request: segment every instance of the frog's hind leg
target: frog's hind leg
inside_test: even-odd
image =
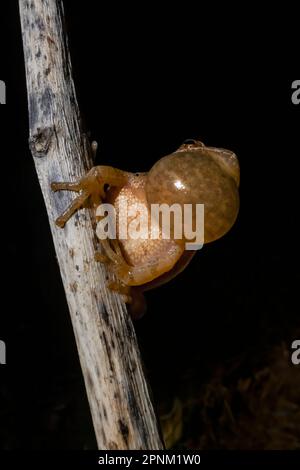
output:
[[[119,281],[128,286],[140,286],[151,281],[160,275],[172,269],[175,264],[182,253],[182,249],[179,245],[175,247],[171,246],[160,254],[161,255],[154,260],[138,266],[132,266],[128,264],[122,253],[118,240],[104,239],[105,240],[100,240],[100,242],[104,251],[105,259],[102,253],[96,255],[99,261],[103,261],[108,263],[108,267],[116,276]]]

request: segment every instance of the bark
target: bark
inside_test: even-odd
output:
[[[92,216],[87,210],[81,210],[61,229],[55,226],[54,220],[69,204],[74,195],[67,192],[53,193],[50,188],[51,181],[74,181],[83,175],[93,164],[86,150],[85,140],[81,128],[80,116],[76,98],[64,22],[63,6],[61,0],[19,0],[26,74],[29,113],[30,147],[44,199],[70,313],[99,449],[162,449],[156,418],[143,371],[140,354],[134,329],[123,302],[119,296],[108,291],[106,284],[107,274],[103,265],[94,261],[96,244]]]

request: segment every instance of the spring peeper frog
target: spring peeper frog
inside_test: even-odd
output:
[[[117,226],[119,222],[118,203],[125,199],[130,208],[138,204],[145,204],[150,218],[150,206],[154,204],[178,204],[182,207],[186,204],[204,204],[204,244],[213,241],[223,236],[234,224],[239,208],[239,164],[236,156],[232,151],[205,146],[201,141],[191,140],[185,142],[177,151],[160,159],[147,173],[131,173],[108,166],[95,166],[78,182],[53,182],[51,186],[53,191],[64,190],[74,191],[79,193],[69,207],[55,222],[59,227],[63,227],[70,217],[80,208],[89,206],[94,208],[102,202],[113,204],[116,209]],[[172,279],[186,267],[195,253],[195,249],[186,251],[185,238],[177,239],[173,236],[165,240],[159,225],[159,235],[157,239],[145,238],[108,239],[100,240],[102,251],[96,253],[95,257],[98,261],[105,262],[115,275],[116,281],[110,283],[109,287],[123,295],[126,301],[131,304],[131,314],[137,318],[145,308],[143,292],[158,286]]]

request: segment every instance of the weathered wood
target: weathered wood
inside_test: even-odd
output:
[[[80,124],[80,117],[72,78],[71,65],[63,22],[63,6],[61,0],[19,0],[25,62],[29,110],[30,146],[46,206],[60,270],[71,316],[99,449],[162,449],[155,415],[143,371],[135,332],[125,306],[118,295],[108,291],[106,287],[107,274],[104,267],[94,261],[95,239],[91,216],[87,210],[82,210],[71,219],[63,230],[55,226],[54,220],[68,205],[74,196],[68,192],[53,193],[50,188],[51,181],[72,181],[83,175],[93,163],[84,150],[84,140]]]

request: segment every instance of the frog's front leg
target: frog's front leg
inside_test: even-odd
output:
[[[125,185],[128,180],[130,173],[108,166],[95,166],[86,175],[76,182],[52,182],[51,187],[53,191],[65,190],[78,192],[80,193],[69,206],[64,213],[57,218],[56,223],[59,227],[64,227],[65,224],[76,211],[84,206],[97,206],[105,196],[105,186],[116,187]]]

